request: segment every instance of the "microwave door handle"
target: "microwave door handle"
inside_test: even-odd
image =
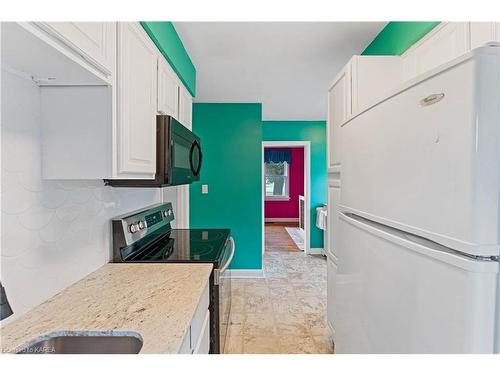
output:
[[[189,159],[191,172],[192,172],[195,177],[199,174],[201,168],[202,160],[202,153],[201,148],[198,141],[196,139],[192,144],[191,146]],[[198,148],[199,156],[199,160],[197,169],[195,169],[193,165],[193,161],[194,149],[196,147]]]

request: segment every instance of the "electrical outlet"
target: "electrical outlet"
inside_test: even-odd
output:
[[[208,194],[208,185],[206,184],[202,184],[202,194]]]

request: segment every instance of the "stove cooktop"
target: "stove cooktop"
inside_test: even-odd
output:
[[[225,245],[230,233],[230,229],[171,229],[164,233],[157,233],[152,240],[144,241],[140,245],[122,252],[124,262],[203,262],[216,263],[220,261]]]

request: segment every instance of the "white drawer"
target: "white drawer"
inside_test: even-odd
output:
[[[210,347],[210,313],[207,309],[206,314],[200,335],[196,344],[194,347],[193,354],[208,354]]]
[[[196,346],[196,342],[197,344],[204,328],[205,319],[207,315],[209,306],[209,285],[208,283],[200,299],[199,303],[192,320],[191,325],[190,333],[191,341],[191,346],[193,350]]]
[[[189,330],[187,330],[184,338],[178,353],[181,354],[191,354],[191,349],[190,332],[190,328],[187,329]]]

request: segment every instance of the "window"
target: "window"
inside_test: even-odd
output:
[[[286,162],[277,163],[271,162],[267,162],[265,165],[265,180],[266,184],[265,189],[265,193],[266,200],[285,200],[289,199],[289,164]]]

